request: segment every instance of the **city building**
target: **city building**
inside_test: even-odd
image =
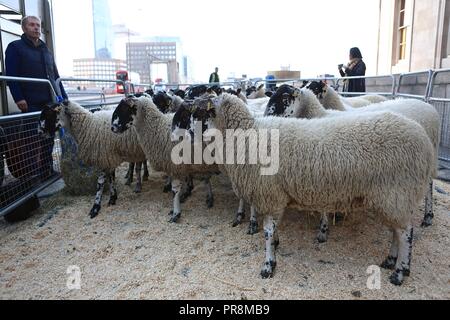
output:
[[[92,0],[93,26],[94,34],[94,38],[95,58],[104,59],[109,59],[114,57],[113,48],[113,41],[114,37],[110,12],[109,5],[107,0]]]
[[[377,74],[382,75],[426,70],[431,68],[436,69],[450,67],[450,0],[419,1],[415,0],[379,0],[379,28],[377,60]]]
[[[170,83],[177,83],[186,81],[189,72],[188,57],[182,55],[182,49],[181,40],[176,37],[157,37],[148,39],[148,41],[133,42],[127,43],[127,57],[128,71],[137,72],[140,76],[142,83],[153,83],[158,79]]]
[[[92,14],[92,22],[94,38],[93,39],[93,51],[91,57],[79,59],[74,59],[73,64],[73,74],[75,78],[114,80],[116,79],[116,72],[119,70],[127,70],[126,62],[122,59],[115,59],[114,53],[114,31],[108,1],[106,0],[91,0],[91,11],[88,15]],[[113,86],[114,84],[87,82],[77,82],[71,81],[67,85],[85,87],[98,87]]]
[[[119,70],[126,70],[127,68],[126,61],[117,59],[86,58],[87,59],[75,59],[73,66],[74,74],[75,78],[95,79],[112,80],[116,79],[116,72]],[[106,83],[80,82],[75,83],[69,83],[74,86],[99,87],[105,87],[114,86],[114,83]]]

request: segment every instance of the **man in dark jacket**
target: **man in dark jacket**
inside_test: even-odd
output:
[[[41,32],[41,26],[40,19],[36,17],[30,16],[22,19],[22,29],[24,33],[20,39],[9,44],[6,50],[6,75],[10,76],[34,78],[47,79],[51,82],[56,92],[60,91],[62,97],[67,100],[67,95],[62,85],[57,90],[56,80],[60,77],[52,54],[44,42],[40,40]],[[44,83],[15,82],[8,83],[12,95],[19,109],[23,112],[31,112],[40,111],[44,105],[53,101],[53,97],[50,89],[48,85]]]
[[[350,53],[349,55],[350,61],[347,66],[339,65],[338,68],[341,75],[343,77],[365,76],[366,70],[366,66],[362,59],[362,55],[359,48],[355,47],[350,49]],[[365,79],[346,79],[345,82],[343,92],[365,92],[366,90],[365,83]]]
[[[217,66],[215,69],[215,72],[211,74],[209,79],[209,83],[220,83],[220,79],[218,74],[218,70],[219,70]]]
[[[46,79],[50,81],[56,93],[61,95],[61,98],[67,99],[67,95],[62,85],[57,88],[56,80],[60,77],[52,54],[44,42],[40,40],[41,32],[41,20],[37,17],[29,16],[22,19],[22,29],[24,33],[19,40],[10,43],[6,50],[6,56],[5,63],[7,76]],[[27,119],[22,122],[20,130],[21,138],[27,150],[27,155],[34,155],[34,157],[26,156],[27,160],[24,164],[28,169],[29,174],[33,176],[38,174],[43,180],[53,173],[53,164],[52,155],[54,139],[39,139],[37,132],[37,121],[32,119]],[[54,97],[51,88],[45,83],[19,82],[7,82],[15,102],[22,113],[41,111],[45,105],[54,101]],[[39,164],[35,162],[39,158]]]

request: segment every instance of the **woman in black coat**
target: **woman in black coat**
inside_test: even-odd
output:
[[[365,76],[366,66],[362,59],[362,55],[359,48],[355,47],[350,49],[350,53],[349,55],[350,61],[347,66],[339,65],[339,71],[342,77]],[[365,92],[366,90],[365,83],[365,79],[346,79],[345,82],[343,92]]]

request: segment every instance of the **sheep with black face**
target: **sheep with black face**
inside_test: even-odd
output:
[[[64,127],[74,138],[78,146],[78,157],[85,163],[103,171],[98,180],[97,192],[94,204],[90,212],[90,218],[96,217],[101,209],[101,203],[105,181],[108,179],[110,186],[110,196],[109,205],[115,205],[117,200],[117,192],[115,186],[115,169],[124,162],[141,162],[145,160],[145,156],[141,148],[137,139],[137,133],[133,130],[129,130],[126,135],[120,136],[115,135],[111,132],[110,125],[110,119],[112,115],[112,111],[101,111],[92,113],[76,103],[67,100],[63,105],[56,107],[44,107],[41,113],[40,124],[40,132],[52,137],[59,128]],[[137,191],[141,188],[137,185]]]
[[[181,216],[181,190],[183,186],[183,182],[190,176],[196,178],[207,179],[208,183],[208,192],[207,201],[208,207],[213,207],[213,196],[209,181],[209,176],[219,173],[217,165],[185,163],[177,164],[172,160],[172,150],[179,143],[171,140],[171,131],[174,114],[162,114],[150,99],[142,97],[138,99],[134,98],[129,98],[122,100],[114,112],[111,121],[111,130],[117,134],[122,135],[131,130],[136,130],[139,142],[152,168],[157,171],[164,172],[172,177],[172,190],[174,194],[174,199],[170,222],[177,222]]]

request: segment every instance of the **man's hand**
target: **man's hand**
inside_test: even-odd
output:
[[[16,104],[23,114],[24,113],[28,111],[28,105],[26,101],[27,100],[23,100],[16,102]]]

